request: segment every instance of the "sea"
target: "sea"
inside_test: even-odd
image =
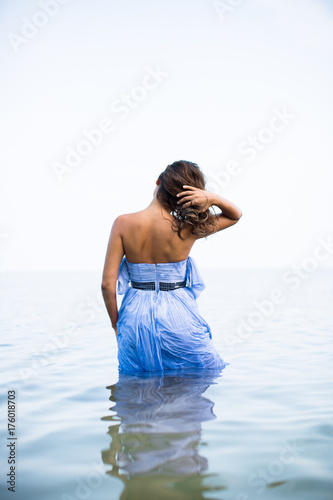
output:
[[[35,500],[327,500],[333,499],[333,313],[333,270],[322,268],[297,276],[290,269],[201,269],[206,288],[198,299],[199,312],[211,326],[214,344],[227,365],[220,373],[208,371],[180,373],[176,370],[168,373],[118,374],[117,345],[100,291],[101,276],[98,271],[26,272],[5,272],[0,275],[1,332],[0,499]]]

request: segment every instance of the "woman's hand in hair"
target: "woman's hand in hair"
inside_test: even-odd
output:
[[[212,204],[212,194],[211,192],[187,185],[183,185],[184,190],[176,195],[179,199],[178,204],[183,204],[182,207],[188,207],[195,206],[199,212],[203,212],[207,210]]]

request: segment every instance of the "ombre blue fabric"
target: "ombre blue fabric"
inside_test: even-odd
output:
[[[199,312],[196,299],[204,289],[205,285],[200,275],[196,263],[190,255],[187,259],[178,262],[153,264],[149,263],[130,263],[124,256],[119,269],[117,291],[119,295],[124,295],[118,315],[117,330],[119,371],[135,373],[182,369],[223,369],[228,363],[224,362],[217,351],[212,341],[212,335],[210,327]],[[178,282],[186,279],[186,287],[168,291],[159,290],[159,282]],[[130,287],[130,281],[141,282],[155,282],[155,290],[143,290]]]

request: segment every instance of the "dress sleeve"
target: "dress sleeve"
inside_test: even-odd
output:
[[[118,284],[117,291],[119,295],[121,295],[125,294],[128,289],[130,288],[129,284],[130,278],[128,271],[126,259],[124,256],[123,258],[120,265],[118,276]]]
[[[194,295],[195,299],[198,297],[205,288],[205,285],[200,275],[199,271],[195,262],[193,258],[190,255],[187,260],[186,279],[187,283],[186,286],[191,289]]]

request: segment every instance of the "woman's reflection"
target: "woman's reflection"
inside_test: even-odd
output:
[[[208,469],[207,459],[199,454],[198,447],[201,437],[201,423],[216,418],[213,412],[214,403],[202,395],[215,381],[221,375],[221,371],[208,370],[194,373],[174,371],[158,375],[150,373],[139,375],[120,374],[118,382],[108,388],[111,392],[110,400],[116,403],[112,408],[112,415],[102,418],[113,422],[108,431],[112,439],[109,449],[102,451],[103,463],[113,465],[108,473],[120,478],[126,483],[121,499],[141,499],[157,498],[160,500],[164,498],[192,498],[201,499],[204,492],[223,489],[215,486],[211,487],[202,481],[209,476],[201,474]]]

